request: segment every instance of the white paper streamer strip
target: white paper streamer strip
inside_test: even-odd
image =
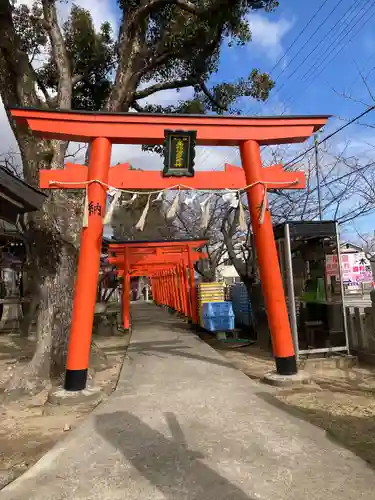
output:
[[[135,229],[139,231],[143,231],[144,229],[145,224],[147,215],[149,210],[150,205],[151,195],[149,195],[146,205],[144,209],[140,218],[135,227]]]
[[[109,224],[112,220],[113,214],[116,207],[119,203],[119,200],[121,196],[121,191],[117,190],[112,190],[108,193],[112,196],[112,200],[108,208],[108,210],[104,218],[103,224]]]
[[[89,204],[88,197],[88,188],[86,187],[85,191],[84,210],[83,215],[82,226],[83,228],[87,228],[89,223],[89,212],[88,208]]]
[[[180,192],[179,190],[174,200],[173,201],[171,206],[166,215],[167,220],[172,220],[175,218],[179,204],[180,198]]]

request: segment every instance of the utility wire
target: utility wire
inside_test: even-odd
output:
[[[314,71],[314,72],[308,81],[304,89],[306,91],[311,85],[326,69],[354,39],[356,35],[360,32],[375,15],[375,10],[359,27],[352,35],[350,39],[345,42],[341,47],[339,47],[337,52],[335,53],[331,51],[328,54]],[[375,0],[352,28],[353,29],[363,18],[371,10],[375,7]],[[294,103],[298,100],[298,96],[293,100],[293,95],[286,101],[285,106],[290,105]],[[346,36],[340,41],[344,41],[347,36]],[[350,29],[349,33],[352,31]],[[329,57],[333,55],[333,57]]]
[[[352,42],[355,37],[366,25],[373,17],[375,14],[375,10],[371,15],[367,17],[364,21],[352,35],[350,39],[348,40],[340,47],[333,47],[326,56],[320,63],[321,64],[315,69],[319,70],[323,65],[322,73],[328,65],[346,48],[348,44]],[[356,22],[350,31],[339,42],[343,42],[355,27],[366,17],[375,6],[375,0],[362,15],[360,19]],[[317,76],[315,72],[313,75],[313,80]],[[338,48],[338,50],[335,55],[335,50]],[[334,57],[330,59],[333,54]],[[324,63],[328,60],[327,64]]]
[[[355,11],[358,6],[358,0],[354,0],[352,4],[336,22],[325,34],[320,40],[294,70],[287,76],[285,80],[282,84],[277,90],[279,93],[286,85],[286,84],[298,71],[309,59],[312,54],[329,38],[336,26],[340,24],[347,16]],[[329,45],[330,50],[334,44],[335,38]],[[312,68],[314,68],[315,63],[309,66],[308,73]],[[325,22],[324,21],[320,27],[314,32],[316,32],[323,26]],[[363,0],[365,4],[368,0]],[[355,18],[359,12],[353,17]],[[339,34],[335,39],[339,38]],[[344,27],[347,27],[348,22]],[[327,17],[325,21],[329,20]],[[352,17],[349,21],[354,19]],[[307,45],[305,44],[302,48],[303,48]],[[292,60],[290,64],[294,61]]]
[[[328,37],[339,23],[343,21],[350,13],[352,14],[358,6],[358,0],[354,0],[342,15],[313,49],[303,60],[286,80],[278,90],[279,91],[283,88],[288,80],[299,70],[312,54]],[[339,33],[334,40],[335,41],[340,37],[348,26],[350,22],[357,18],[357,21],[348,33],[339,40],[339,42],[343,41],[346,37],[357,25],[371,8],[375,5],[375,1],[363,14],[363,10],[359,11],[347,21],[344,27]],[[323,26],[337,9],[341,2],[340,0],[334,6],[325,19],[304,44],[290,62],[289,65],[296,59],[308,43]],[[316,18],[320,10],[324,7],[328,0],[326,0],[322,4],[296,38],[288,48],[284,54],[270,71],[272,72],[287,53],[302,35],[311,21]],[[291,96],[284,105],[284,110],[281,114],[285,114],[286,108],[293,97]],[[332,49],[319,66],[320,68],[332,53]],[[335,59],[347,44],[344,45],[328,64]],[[314,72],[313,81],[309,82],[305,90],[311,85],[317,75]],[[284,68],[279,74],[279,76],[284,73],[287,68]],[[234,152],[233,157],[233,162],[235,156],[238,154]],[[303,76],[304,78],[312,67]],[[362,15],[358,20],[358,16],[362,13]],[[211,152],[208,150],[208,158]],[[356,33],[361,29],[365,26],[361,26],[359,30]],[[291,105],[296,99],[290,103]],[[370,20],[368,19],[365,24]],[[321,70],[324,71],[325,67]],[[329,46],[332,47],[332,43]],[[333,48],[335,51],[335,46]],[[351,39],[348,43],[350,43]]]
[[[375,109],[375,105],[373,105],[359,115],[352,119],[344,125],[340,127],[330,134],[317,143],[316,146],[318,146],[324,143],[331,138],[343,130],[347,127],[355,122]],[[291,160],[285,164],[284,163],[284,168],[292,164],[297,160],[304,157],[307,154],[311,151],[315,149],[315,143],[314,145],[307,149],[307,150]]]
[[[364,27],[370,20],[375,14],[375,12],[370,16],[369,16],[363,24],[359,26],[359,27],[352,36],[333,56],[322,69],[319,73],[314,70],[313,77],[307,84],[304,90],[307,90],[319,75],[324,72],[327,67],[346,47],[354,38]],[[370,6],[360,17],[355,24],[351,28],[347,34],[340,39],[340,42],[344,41],[347,36],[358,24],[363,18],[375,5],[375,0]],[[287,100],[284,105],[284,110],[281,115],[285,114],[287,107],[291,105],[298,100],[299,96],[293,99],[294,95],[291,95]],[[333,54],[331,50],[326,57],[319,66],[318,68],[319,70],[326,60]],[[354,121],[359,118],[358,117],[349,123],[337,130],[334,134],[339,132]],[[352,8],[353,4],[351,6],[340,19],[339,21],[344,18]],[[299,156],[286,164],[289,165],[297,159],[298,159],[302,156]],[[303,156],[313,149],[315,148],[313,147],[301,155]],[[321,142],[324,142],[333,136],[329,136]],[[338,47],[333,46],[334,50]],[[343,29],[339,35],[342,34]],[[336,22],[335,26],[338,24]],[[311,66],[314,68],[314,65]]]
[[[306,71],[302,77],[302,80],[307,78],[312,68],[316,67],[315,61],[319,67],[322,63],[321,55],[324,55],[326,60],[328,56],[334,52],[337,47],[351,32],[358,24],[372,7],[370,4],[370,8],[366,10],[365,8],[359,11],[352,17],[346,20],[344,27],[337,33],[335,37],[329,45],[328,55],[324,47],[321,52],[315,60],[312,66]],[[365,1],[363,6],[366,8],[367,0]],[[356,21],[354,25],[350,23],[354,21]],[[331,29],[333,30],[336,25]]]
[[[340,5],[342,2],[342,0],[338,0],[338,1],[322,23],[318,25],[318,26],[313,33],[305,42],[299,50],[292,59],[286,68],[282,69],[282,71],[275,78],[279,78],[293,62],[313,38],[320,30]]]
[[[308,21],[304,27],[293,41],[288,47],[284,53],[275,64],[271,70],[270,71],[270,75],[290,51],[294,46],[306,30],[314,20],[322,9],[327,3],[330,0],[324,0],[323,2],[318,9]]]

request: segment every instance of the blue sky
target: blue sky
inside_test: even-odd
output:
[[[365,72],[375,67],[375,39],[374,30],[375,18],[370,18],[375,12],[375,4],[367,0],[334,0],[309,2],[298,0],[280,0],[280,6],[272,13],[256,13],[250,17],[250,25],[253,29],[253,42],[243,48],[237,48],[233,51],[226,49],[223,54],[218,78],[225,77],[229,68],[233,76],[244,76],[249,69],[256,67],[263,71],[270,72],[276,82],[276,86],[267,105],[266,111],[282,109],[284,104],[288,113],[299,114],[330,114],[348,116],[354,115],[364,107],[337,94],[351,91],[356,98],[370,100],[357,68]],[[287,54],[283,57],[288,48],[323,3],[326,3],[306,30]],[[276,63],[283,58],[275,68]]]
[[[375,2],[367,0],[280,0],[280,6],[272,13],[258,11],[248,17],[254,40],[243,48],[223,48],[219,72],[210,79],[213,83],[247,76],[254,67],[271,74],[276,84],[267,103],[257,103],[246,99],[240,100],[245,114],[326,114],[333,115],[321,137],[343,125],[346,120],[358,115],[373,103],[371,88],[375,88]],[[348,142],[347,155],[357,155],[364,162],[373,160],[375,140],[373,129],[352,124],[331,140],[330,148],[339,152]],[[341,229],[348,239],[357,239],[357,232],[368,233],[375,228],[373,221],[374,215],[359,218]],[[222,151],[229,162],[239,162],[238,154]],[[293,158],[305,145],[299,145],[289,148]],[[375,111],[366,117],[365,123],[375,124]],[[356,202],[352,198],[343,205],[345,211]],[[323,169],[325,159],[323,155],[321,162]],[[366,78],[367,88],[361,76]],[[326,164],[333,160],[326,158]],[[208,159],[212,153],[208,151]]]

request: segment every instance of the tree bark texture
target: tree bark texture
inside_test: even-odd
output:
[[[79,243],[83,206],[83,196],[70,196],[62,191],[51,190],[41,211],[29,214],[25,237],[27,241],[29,266],[34,283],[34,289],[38,291],[40,302],[37,313],[37,344],[35,354],[29,365],[20,372],[16,371],[7,389],[18,389],[32,391],[46,383],[50,376],[60,376],[64,370],[67,338],[69,332],[77,250]],[[49,103],[40,99],[36,90],[36,75],[26,53],[22,51],[20,40],[17,35],[13,23],[11,2],[3,1],[0,7],[0,83],[1,97],[5,106],[9,107],[20,106],[46,108]],[[28,130],[16,125],[9,115],[9,120],[20,149],[25,180],[34,187],[39,188],[39,169],[63,168],[67,143],[55,140],[44,140],[34,136]],[[50,0],[43,0],[44,17],[51,48],[51,53],[56,63],[59,76],[59,86],[56,106],[61,109],[71,108],[72,86],[70,64],[57,18],[55,2]]]
[[[76,258],[77,254],[75,249],[62,244],[59,248],[59,254],[56,260],[51,261],[50,272],[42,276],[40,284],[40,300],[37,319],[37,340],[35,353],[30,363],[26,367],[20,367],[15,372],[7,387],[7,391],[19,390],[29,392],[36,392],[46,386],[51,378],[59,378],[62,373],[61,367],[65,366],[68,332],[71,319],[71,301],[75,271]]]

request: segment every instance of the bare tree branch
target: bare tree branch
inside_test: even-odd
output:
[[[82,74],[77,74],[79,75],[74,75],[72,78],[72,86],[74,86],[84,78],[84,75]]]
[[[362,73],[356,62],[354,61],[361,78],[361,79],[367,90],[373,102],[375,101],[375,99],[370,87],[366,79]]]
[[[149,87],[142,90],[138,91],[134,94],[134,99],[135,101],[149,96],[160,91],[174,89],[180,89],[185,87],[189,87],[195,85],[198,81],[194,78],[191,78],[183,80],[175,80],[170,82],[160,83],[155,84]],[[131,106],[133,107],[133,103]]]
[[[58,21],[55,0],[42,0],[45,26],[49,35],[53,57],[59,74],[59,79],[57,99],[57,104],[60,109],[68,109],[71,107],[72,93],[72,83],[71,66],[67,52],[64,40]]]
[[[144,110],[135,100],[134,103],[133,101],[130,107],[134,109],[136,111],[141,113],[145,111]]]
[[[81,151],[86,149],[87,145],[85,144],[79,144],[74,152],[67,154],[64,155],[65,160],[66,159],[71,158],[75,158]]]
[[[222,110],[225,111],[227,110],[227,107],[223,105],[220,101],[216,99],[212,93],[210,91],[205,83],[206,82],[201,81],[200,83],[200,87],[206,96],[213,105]]]

